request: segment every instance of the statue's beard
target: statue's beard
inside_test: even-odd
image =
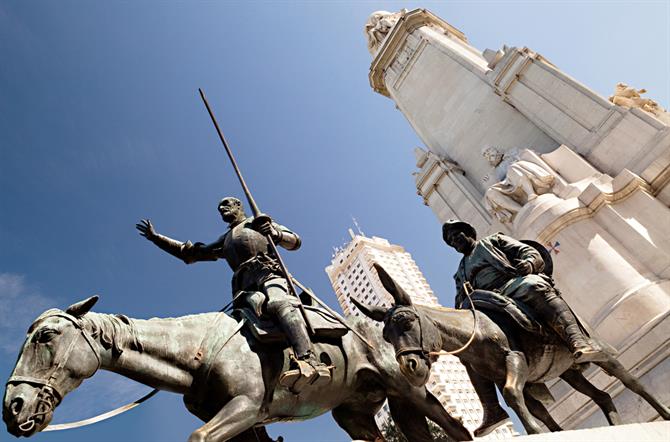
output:
[[[229,224],[231,224],[241,220],[244,219],[244,214],[240,212],[228,212],[230,213],[225,213],[221,214],[223,221]]]

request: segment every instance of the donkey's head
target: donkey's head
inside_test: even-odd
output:
[[[100,357],[92,338],[83,327],[81,319],[97,301],[99,297],[95,296],[72,305],[64,311],[53,309],[47,310],[34,321],[28,330],[26,339],[13,372],[7,383],[3,403],[3,418],[9,432],[15,436],[29,436],[44,429],[52,419],[54,409],[66,394],[78,387],[84,379],[93,375],[100,366]]]
[[[423,316],[413,305],[410,297],[401,286],[397,284],[385,270],[380,265],[375,263],[374,266],[384,287],[393,296],[395,303],[390,309],[378,306],[369,306],[361,303],[353,298],[350,299],[365,315],[376,321],[384,322],[383,336],[386,341],[392,344],[396,352],[396,359],[404,376],[415,386],[422,386],[428,381],[431,364],[434,359],[428,354],[433,351],[439,350],[441,343],[437,330],[431,320]]]

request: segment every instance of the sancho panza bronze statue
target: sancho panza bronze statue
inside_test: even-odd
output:
[[[600,348],[594,347],[570,308],[555,288],[550,277],[543,273],[545,262],[539,252],[534,248],[506,235],[497,233],[478,239],[474,227],[464,221],[450,220],[443,224],[442,231],[444,242],[463,255],[454,278],[456,285],[455,308],[462,308],[466,298],[465,290],[484,290],[493,291],[519,302],[530,310],[547,326],[551,327],[566,344],[573,354],[576,363],[603,361],[605,356]],[[484,416],[482,424],[475,432],[475,436],[482,437],[509,416],[499,405],[493,382],[468,369],[469,376],[484,408]]]
[[[218,259],[225,259],[233,271],[232,286],[234,306],[247,304],[259,317],[266,315],[278,323],[293,349],[296,361],[306,362],[313,370],[290,369],[281,376],[280,383],[291,388],[302,377],[301,383],[317,386],[326,383],[330,380],[330,371],[327,366],[318,360],[314,354],[305,321],[298,309],[299,299],[289,294],[286,280],[275,257],[271,253],[267,238],[268,234],[275,243],[288,250],[297,250],[301,244],[299,236],[285,227],[273,222],[267,216],[259,217],[260,223],[254,223],[254,218],[246,215],[241,201],[233,197],[226,197],[219,202],[218,210],[224,222],[229,223],[229,230],[217,240],[209,244],[188,242],[183,243],[157,233],[149,220],[143,220],[136,226],[140,234],[165,251],[189,264],[200,261],[214,261]]]
[[[565,342],[573,353],[576,363],[602,361],[604,357],[601,350],[592,346],[571,309],[556,290],[550,277],[543,273],[545,261],[535,248],[500,233],[493,234],[477,240],[475,229],[468,223],[452,219],[443,225],[443,238],[445,243],[464,255],[454,276],[456,284],[456,308],[465,300],[464,288],[468,286],[475,289],[494,291],[520,302],[531,309],[544,323],[552,328]]]

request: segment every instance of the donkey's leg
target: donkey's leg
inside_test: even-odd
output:
[[[531,414],[525,403],[523,391],[528,375],[528,367],[524,356],[521,352],[509,351],[506,356],[505,362],[506,364],[506,380],[502,392],[504,398],[507,404],[514,410],[524,426],[528,434],[542,433],[542,429]]]
[[[532,415],[544,423],[550,431],[554,432],[563,430],[557,423],[549,413],[543,403],[537,399],[526,389],[524,389],[524,399],[528,408]]]
[[[374,413],[365,413],[360,410],[347,405],[340,405],[332,410],[332,416],[341,428],[345,430],[352,440],[359,440],[372,441],[383,440],[383,436],[377,425],[374,417]]]
[[[576,390],[591,398],[601,409],[610,425],[619,425],[623,423],[615,406],[610,395],[607,393],[597,388],[587,380],[579,370],[575,369],[569,369],[560,376],[565,381]]]
[[[415,408],[424,416],[428,418],[443,429],[451,439],[459,441],[472,440],[472,437],[469,431],[463,424],[461,420],[450,415],[445,409],[437,398],[428,390],[424,387],[418,387],[413,389],[417,392],[413,396],[412,403],[408,405]],[[399,399],[389,398],[389,405],[394,401]],[[405,409],[409,406],[403,402]]]
[[[427,425],[426,416],[411,404],[407,404],[407,401],[396,398],[389,397],[388,400],[391,417],[401,432],[409,442],[433,442],[432,436]]]
[[[474,430],[474,437],[482,437],[487,435],[506,420],[510,417],[500,405],[496,391],[496,387],[494,381],[487,379],[474,370],[469,364],[464,364],[471,382],[482,405],[483,411],[483,415],[482,422],[479,427]]]
[[[599,362],[594,362],[612,376],[618,378],[625,386],[645,399],[659,414],[664,420],[670,420],[670,409],[655,398],[639,381],[636,377],[632,375],[613,357],[609,357],[607,361]]]
[[[248,429],[257,423],[262,420],[259,411],[260,400],[253,400],[247,396],[240,395],[235,397],[231,400],[209,421],[190,435],[189,442],[216,442],[228,440]]]

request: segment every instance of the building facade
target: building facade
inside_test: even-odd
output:
[[[390,306],[393,301],[392,296],[383,287],[373,267],[373,263],[378,263],[409,293],[414,303],[432,306],[439,306],[437,299],[423,275],[409,253],[402,246],[391,244],[385,239],[377,237],[367,237],[361,233],[356,235],[350,230],[351,241],[334,252],[331,264],[326,270],[339,302],[345,314],[363,318],[381,328],[383,325],[366,317],[351,303],[350,299],[354,298],[365,304],[379,306]],[[473,430],[480,425],[482,417],[482,408],[464,367],[455,356],[442,356],[432,365],[431,372],[427,387],[440,401],[452,416],[460,417],[467,428]],[[485,438],[492,439],[503,439],[517,434],[510,421],[500,426]],[[378,423],[381,427],[389,418],[389,405],[385,404],[376,417]]]
[[[482,52],[470,45],[463,33],[429,11],[418,9],[396,13],[374,12],[365,27],[372,59],[369,77],[372,89],[392,100],[428,148],[415,150],[418,170],[415,175],[418,194],[442,222],[454,217],[471,223],[481,235],[500,232],[541,242],[553,254],[556,284],[574,310],[619,351],[619,360],[666,403],[670,402],[670,318],[670,115],[652,100],[641,96],[644,92],[619,83],[613,96],[607,100],[572,78],[530,48],[505,47]],[[557,422],[566,429],[607,425],[597,406],[559,380],[548,384],[556,400],[549,410]],[[612,395],[625,422],[644,422],[660,418],[653,409],[605,373],[592,367],[586,374],[592,383]]]

